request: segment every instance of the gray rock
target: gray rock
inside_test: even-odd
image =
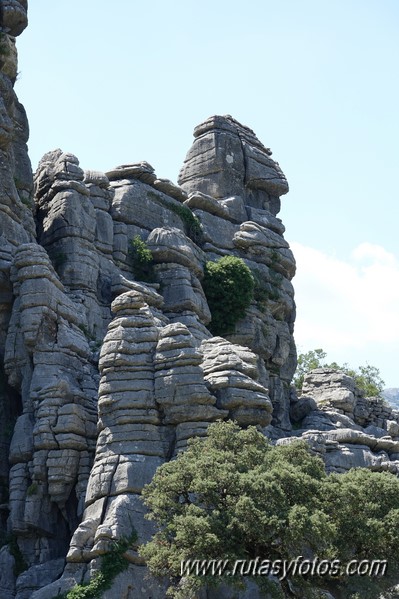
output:
[[[317,409],[317,405],[313,398],[302,397],[296,402],[290,405],[290,419],[294,422],[300,422],[304,418],[310,414],[313,410]]]
[[[355,395],[355,384],[353,379],[342,372],[326,368],[320,368],[312,371],[305,376],[304,383],[302,389],[303,394],[308,395],[314,398],[318,405],[331,406],[353,415],[356,402]]]
[[[28,22],[27,15],[27,0],[2,0],[2,28],[13,36],[19,36],[26,27]]]
[[[113,220],[137,226],[147,231],[166,226],[178,228],[184,232],[184,223],[175,211],[168,207],[172,206],[177,210],[182,204],[162,192],[158,191],[146,183],[136,179],[130,180],[115,180],[111,179],[111,184],[114,191],[114,198],[112,203],[111,214]]]
[[[16,599],[30,599],[33,592],[55,581],[62,574],[65,563],[64,557],[58,559],[50,560],[42,564],[35,565],[24,572],[18,577],[16,588]]]
[[[171,313],[191,312],[197,315],[201,323],[208,324],[211,319],[211,314],[200,281],[190,269],[182,265],[171,263],[155,265],[155,271],[162,286],[162,293],[164,300],[164,312],[168,315]]]
[[[15,578],[13,570],[14,570],[15,561],[9,550],[9,548],[7,545],[0,548],[0,596],[4,599],[14,599],[15,595]]]
[[[204,253],[183,233],[179,229],[165,227],[154,229],[147,239],[147,244],[152,253],[155,263],[170,263],[179,264],[186,267],[195,275],[202,278],[203,274],[203,264],[205,260]]]
[[[270,157],[271,152],[261,144],[252,131],[239,123],[229,116],[213,116],[197,127],[194,132],[195,141],[187,156],[179,177],[179,183],[187,192],[200,191],[213,197],[220,198],[236,195],[244,196],[246,187],[279,195],[288,191],[288,186],[285,178],[279,166]]]
[[[197,209],[225,219],[230,220],[230,215],[228,211],[221,202],[217,200],[212,197],[198,191],[189,195],[187,200],[183,203],[193,210]]]
[[[146,519],[140,494],[158,466],[185,449],[191,436],[205,436],[210,422],[231,417],[244,426],[253,424],[266,429],[274,417],[274,437],[289,429],[289,381],[295,365],[292,333],[295,310],[290,280],[295,268],[281,222],[275,216],[280,206],[279,194],[287,191],[286,179],[252,131],[230,118],[214,118],[197,129],[191,157],[184,167],[184,189],[158,177],[147,162],[123,165],[106,173],[83,171],[76,156],[58,149],[44,155],[35,176],[35,206],[31,205],[33,182],[26,147],[28,128],[25,114],[11,89],[16,71],[16,54],[11,46],[10,59],[1,66],[0,149],[0,376],[3,359],[7,384],[0,392],[6,420],[16,419],[9,453],[3,438],[0,477],[10,481],[9,528],[16,536],[29,568],[18,581],[17,598],[51,599],[98,571],[100,557],[117,537],[130,535],[134,525],[143,543],[155,530]],[[212,338],[207,326],[212,318],[201,284],[204,263],[223,255],[237,255],[260,272],[260,279],[272,296],[262,305],[254,301],[232,339]],[[145,578],[142,560],[134,547],[129,551],[130,569],[118,577],[106,596],[128,596],[130,585],[139,596],[164,597],[164,587]],[[157,283],[135,282],[129,259],[130,242],[136,234],[145,240],[153,253]],[[0,583],[15,599],[11,556],[3,549]],[[192,241],[187,220],[191,208],[202,225],[201,240]],[[385,452],[397,450],[394,440],[381,439]],[[67,561],[62,577],[63,557],[67,552]],[[7,17],[11,29],[11,12]]]
[[[258,224],[273,231],[279,235],[283,235],[285,228],[281,220],[268,211],[249,206],[247,207],[248,213],[248,220],[249,220]]]
[[[268,390],[256,380],[258,373],[256,367],[256,356],[247,348],[235,345],[218,336],[202,342],[201,347],[204,357],[202,368],[204,372],[204,378],[210,389],[217,397],[217,406],[224,410],[228,410],[229,417],[235,420],[240,424],[244,426],[257,423],[264,427],[271,423],[272,406],[268,394]]]

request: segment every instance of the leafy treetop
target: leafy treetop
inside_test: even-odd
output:
[[[243,430],[231,422],[216,422],[209,427],[207,439],[191,439],[187,450],[172,461],[161,466],[143,492],[144,500],[149,509],[149,518],[155,520],[159,526],[158,532],[140,551],[153,575],[168,577],[170,581],[169,596],[181,599],[191,597],[203,585],[242,585],[243,578],[228,576],[197,576],[193,574],[181,578],[180,565],[182,560],[227,559],[231,561],[245,559],[289,560],[301,555],[330,559],[339,559],[346,563],[352,559],[388,559],[388,571],[383,578],[338,576],[333,579],[293,576],[277,585],[265,576],[258,576],[253,579],[260,587],[278,597],[291,596],[289,589],[293,585],[309,598],[314,597],[318,586],[336,588],[347,599],[360,590],[362,599],[371,599],[393,586],[399,570],[397,559],[399,548],[399,479],[390,473],[377,473],[364,469],[352,470],[345,474],[327,475],[321,458],[312,456],[305,441],[296,441],[288,445],[274,446],[253,426]]]

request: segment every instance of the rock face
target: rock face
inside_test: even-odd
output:
[[[231,417],[244,426],[251,424],[290,433],[289,385],[296,364],[293,331],[295,312],[291,279],[295,271],[295,261],[283,236],[284,227],[277,217],[280,195],[289,191],[283,173],[253,132],[230,117],[213,117],[195,129],[195,140],[182,169],[179,186],[158,177],[148,162],[123,165],[105,173],[82,170],[75,155],[56,149],[44,155],[33,178],[27,153],[28,126],[25,114],[13,91],[17,66],[14,38],[26,26],[26,3],[6,0],[1,3],[0,152],[0,533],[0,590],[3,599],[48,599],[88,578],[98,569],[99,558],[115,540],[137,531],[140,544],[153,533],[140,498],[142,487],[149,482],[158,466],[184,450],[190,437],[206,435],[210,422]],[[229,338],[213,337],[208,327],[212,317],[202,285],[205,263],[229,254],[243,259],[257,281],[253,301]],[[146,567],[134,547],[129,553],[130,566],[105,597],[128,596],[130,587],[134,597],[165,597],[165,588],[145,577]],[[151,280],[140,271],[132,240],[138,237],[152,257]]]
[[[284,175],[276,162],[270,158],[271,151],[260,142],[252,130],[242,125],[229,116],[225,117],[213,116],[195,128],[194,133],[195,141],[186,158],[185,163],[180,173],[179,184],[188,192],[203,192],[217,199],[223,199],[236,195],[247,198],[248,204],[263,210],[268,208],[275,217],[279,210],[279,197],[288,192],[288,185]]]
[[[252,131],[229,116],[213,116],[195,129],[194,141],[180,173],[179,186],[158,177],[149,162],[122,165],[105,173],[82,170],[75,155],[57,149],[44,155],[33,178],[27,151],[28,123],[13,89],[18,67],[14,38],[27,26],[26,1],[0,0],[0,537],[0,595],[2,599],[51,599],[94,574],[113,541],[137,531],[140,544],[153,533],[140,498],[143,486],[150,481],[157,467],[185,449],[191,436],[206,436],[209,424],[218,419],[235,419],[241,426],[256,425],[278,443],[288,443],[300,435],[324,458],[328,471],[344,472],[355,465],[399,473],[399,414],[381,400],[363,397],[350,376],[323,369],[309,373],[299,399],[290,385],[297,362],[293,333],[295,317],[294,291],[291,283],[296,264],[284,236],[284,227],[278,216],[281,196],[289,191],[287,182],[278,164]],[[255,279],[254,298],[232,334],[214,338],[209,329],[212,317],[202,284],[205,263],[227,255],[243,259]],[[126,553],[130,567],[116,578],[103,598],[125,597],[162,599],[166,587],[148,577],[145,565],[134,546]],[[151,268],[144,270],[132,240],[136,239],[151,257]],[[251,586],[240,597],[255,596]]]
[[[224,117],[214,116],[198,126],[194,131],[195,141],[188,153],[179,178],[180,185],[190,194],[185,204],[191,208],[202,224],[204,241],[203,248],[208,260],[216,260],[226,254],[242,258],[250,268],[256,280],[254,300],[244,319],[238,323],[234,335],[229,335],[227,340],[250,348],[260,357],[261,381],[268,389],[274,407],[273,424],[287,430],[292,428],[287,416],[289,407],[289,386],[296,367],[296,356],[293,334],[295,315],[294,293],[291,280],[295,273],[295,261],[287,243],[283,237],[284,226],[276,216],[280,208],[280,196],[288,191],[288,184],[278,164],[271,157],[271,151],[263,146],[250,129],[241,125],[230,116]]]
[[[352,378],[341,372],[325,368],[320,368],[312,371],[305,377],[302,391],[305,395],[299,398],[292,397],[291,412],[300,416],[296,419],[299,430],[295,430],[295,437],[300,436],[308,441],[314,450],[322,456],[326,464],[327,471],[343,472],[355,467],[367,467],[377,471],[387,470],[399,475],[399,411],[388,405],[382,398],[364,397]],[[288,443],[294,436],[288,438],[280,438],[277,443]]]

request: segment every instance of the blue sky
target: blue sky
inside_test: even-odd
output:
[[[399,386],[399,286],[398,191],[395,177],[399,160],[399,81],[396,73],[399,54],[399,5],[397,0],[279,0],[228,0],[153,0],[149,4],[132,0],[56,0],[29,2],[29,27],[18,40],[20,77],[15,88],[28,113],[31,130],[29,149],[34,169],[43,153],[58,146],[77,155],[83,168],[107,170],[119,164],[145,160],[151,163],[159,176],[177,180],[179,169],[191,144],[193,127],[212,114],[230,114],[254,130],[262,142],[270,148],[288,178],[291,192],[283,198],[282,218],[299,266],[294,285],[298,312],[295,338],[300,351],[322,346],[328,353],[328,359],[356,366],[368,362],[378,367],[387,386]]]

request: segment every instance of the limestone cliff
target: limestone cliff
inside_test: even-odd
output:
[[[142,487],[151,480],[156,468],[185,447],[188,438],[205,434],[210,421],[231,417],[243,425],[273,426],[288,433],[291,429],[289,417],[290,382],[295,366],[295,348],[293,340],[294,304],[291,282],[296,264],[283,236],[284,227],[277,217],[278,197],[266,191],[271,171],[273,194],[288,190],[284,176],[252,132],[229,117],[215,117],[199,128],[206,140],[229,136],[237,148],[237,194],[229,176],[213,182],[210,189],[192,191],[186,177],[211,180],[201,165],[195,165],[196,139],[181,173],[181,187],[157,178],[149,163],[122,165],[105,174],[81,171],[77,158],[58,149],[44,156],[35,175],[35,200],[38,245],[21,245],[13,254],[14,304],[7,338],[5,364],[10,383],[20,392],[23,386],[31,400],[29,416],[20,415],[11,445],[17,447],[27,430],[24,418],[30,422],[31,450],[13,458],[18,461],[20,520],[18,544],[30,568],[17,583],[17,597],[21,599],[37,564],[66,557],[66,565],[62,578],[32,595],[35,599],[50,597],[89,577],[98,566],[98,559],[115,539],[128,536],[134,526],[142,543],[153,531],[145,519],[140,496]],[[255,297],[245,317],[228,338],[213,337],[207,327],[212,318],[202,286],[205,262],[226,255],[234,255],[245,260],[263,289],[261,301]],[[146,577],[141,557],[130,551],[130,569],[115,582],[121,596],[144,596],[162,597],[165,591]],[[154,281],[148,284],[133,277],[131,242],[138,235],[148,245],[154,262]],[[207,158],[213,174],[225,155],[215,145]],[[248,169],[245,165],[251,152],[258,157],[257,176],[247,183]],[[46,544],[46,552],[31,554],[27,536]],[[48,539],[59,517],[66,526],[59,524],[56,547]],[[39,521],[44,510],[52,514],[46,529]],[[93,416],[98,397],[97,444]],[[30,272],[29,265],[43,264],[38,272]],[[30,509],[29,524],[26,520],[26,505],[37,506]],[[30,369],[24,361],[30,352]],[[11,509],[9,522],[15,531]],[[50,297],[47,308],[42,298]],[[54,357],[45,356],[49,348]]]
[[[294,339],[295,303],[291,280],[295,272],[295,260],[284,237],[284,226],[278,217],[280,198],[289,188],[280,167],[253,132],[229,116],[213,116],[194,130],[194,141],[181,170],[178,185],[158,177],[148,162],[118,166],[106,173],[82,170],[75,155],[56,149],[44,155],[33,178],[27,151],[28,123],[13,89],[17,72],[15,40],[27,24],[26,1],[2,0],[0,4],[0,536],[0,598],[5,599],[49,599],[91,576],[113,540],[130,534],[134,526],[142,543],[154,529],[146,519],[139,494],[158,466],[184,449],[190,436],[205,436],[209,422],[230,417],[243,426],[255,424],[280,444],[300,434],[325,458],[328,469],[342,471],[355,465],[397,471],[399,450],[399,417],[380,402],[361,397],[350,378],[325,371],[313,373],[306,381],[304,396],[298,399],[289,386],[297,363]],[[254,299],[232,334],[214,337],[209,329],[212,316],[203,287],[204,265],[227,255],[243,259],[256,280]],[[164,598],[166,589],[146,576],[146,568],[135,550],[128,551],[129,569],[118,577],[105,598]],[[152,281],[136,272],[131,242],[138,236],[152,254]]]
[[[57,149],[43,156],[33,179],[27,152],[28,127],[25,114],[13,90],[17,72],[15,38],[26,25],[26,2],[1,2],[1,160],[0,243],[1,507],[0,594],[4,599],[52,596],[90,575],[109,543],[136,528],[141,542],[152,532],[144,517],[139,493],[160,463],[173,457],[193,435],[205,435],[208,424],[219,418],[233,418],[242,424],[273,425],[289,433],[289,385],[295,366],[295,348],[292,335],[295,312],[291,279],[296,267],[278,218],[279,196],[289,190],[284,175],[252,131],[229,117],[213,117],[195,129],[195,140],[180,174],[180,186],[158,178],[148,162],[124,165],[104,173],[83,171],[76,156]],[[251,269],[261,290],[229,338],[213,337],[208,327],[212,317],[202,285],[205,263],[229,254],[242,258]],[[153,280],[150,284],[133,275],[131,242],[138,234],[154,257]],[[127,578],[144,597],[153,583],[142,581],[145,570],[139,556],[133,552]],[[156,584],[154,592],[163,595]]]

